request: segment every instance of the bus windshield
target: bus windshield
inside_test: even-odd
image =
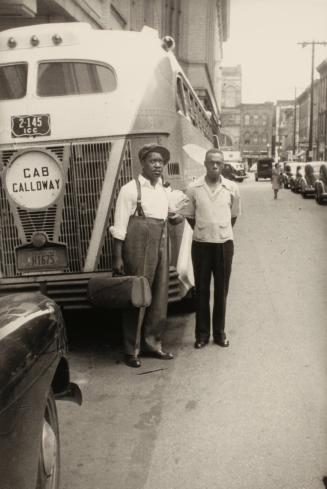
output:
[[[14,64],[0,65],[0,100],[9,100],[22,98],[26,95],[27,77],[27,63],[20,63],[18,64]]]
[[[114,91],[117,85],[115,74],[112,69],[107,66],[89,62],[61,61],[49,61],[39,63],[37,87],[37,93],[39,96],[46,97],[84,94],[103,93]]]

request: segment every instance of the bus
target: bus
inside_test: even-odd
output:
[[[205,171],[196,154],[213,146],[217,140],[217,115],[206,111],[172,52],[172,38],[159,39],[157,31],[146,27],[140,32],[104,30],[96,30],[86,23],[51,23],[9,29],[0,33],[0,117],[1,121],[0,142],[0,295],[16,292],[40,291],[68,310],[92,307],[88,291],[90,278],[112,276],[113,241],[108,228],[112,225],[116,201],[120,188],[139,173],[138,151],[145,143],[156,143],[166,146],[172,155],[163,176],[175,190],[184,190],[189,183]],[[193,285],[189,251],[191,231],[186,222],[171,229],[170,245],[171,254],[169,301],[177,301],[185,297]]]

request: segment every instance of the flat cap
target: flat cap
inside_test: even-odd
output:
[[[152,144],[147,144],[142,147],[139,151],[138,154],[140,161],[143,161],[144,159],[149,153],[154,152],[161,154],[165,164],[169,161],[170,157],[170,153],[168,149],[163,146],[155,144],[156,143],[150,143]]]

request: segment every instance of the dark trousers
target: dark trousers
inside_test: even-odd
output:
[[[226,338],[225,331],[225,320],[227,297],[231,272],[234,249],[233,241],[231,240],[224,243],[213,243],[192,241],[192,257],[195,281],[196,303],[196,321],[195,336],[197,341],[209,342],[210,334],[210,286],[212,274],[214,278],[214,302],[212,320],[212,331],[214,340],[221,340]]]
[[[129,355],[139,355],[141,343],[143,351],[161,351],[161,337],[165,328],[167,316],[169,271],[168,246],[168,227],[166,221],[152,218],[134,220],[135,231],[130,230],[133,237],[130,243],[126,237],[124,249],[124,267],[127,274],[132,275],[145,276],[149,282],[152,294],[152,303],[146,310],[144,320],[138,316],[145,311],[133,309],[123,311],[123,325],[125,353]],[[143,322],[141,331],[139,325]]]

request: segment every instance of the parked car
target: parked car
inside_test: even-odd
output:
[[[268,179],[266,178],[271,179],[272,177],[272,167],[274,159],[270,158],[267,157],[265,158],[258,159],[257,164],[257,168],[255,174],[255,180],[257,181],[261,178]]]
[[[0,465],[1,489],[58,489],[60,468],[60,446],[58,420],[55,399],[65,399],[81,404],[82,400],[81,393],[77,385],[70,382],[68,361],[66,356],[67,348],[65,329],[60,310],[56,303],[39,293],[16,293],[0,298]]]
[[[315,183],[318,178],[319,174],[319,170],[322,162],[310,162],[305,165],[304,170],[304,174],[301,178],[299,182],[299,190],[303,198],[309,197],[310,196],[314,197],[315,193]]]
[[[248,177],[245,171],[244,166],[242,163],[232,162],[225,162],[222,174],[224,177],[234,181],[243,182],[244,179]]]
[[[283,185],[285,189],[289,189],[290,187],[290,178],[291,178],[293,174],[292,172],[292,168],[291,164],[286,162],[284,166],[283,177]]]
[[[326,202],[327,200],[327,163],[325,162],[319,162],[323,164],[321,164],[319,172],[319,178],[316,180],[315,185],[315,196],[316,202],[319,204],[323,204],[325,200]]]
[[[297,162],[295,166],[296,168],[294,173],[290,178],[289,184],[292,192],[299,193],[300,191],[300,183],[301,179],[304,175],[304,168],[307,162],[303,162],[299,163]]]

